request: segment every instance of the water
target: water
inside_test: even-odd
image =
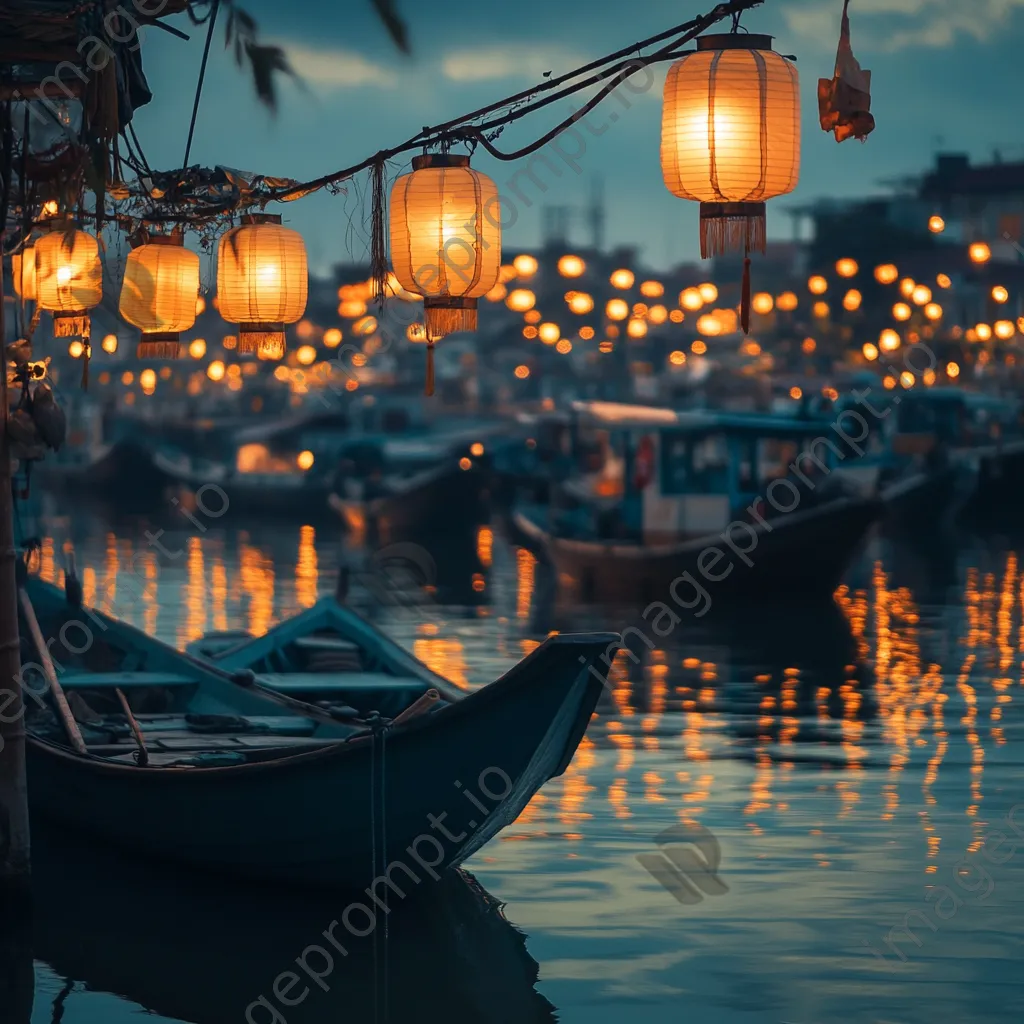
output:
[[[467,865],[516,928],[483,925],[453,897],[437,918],[391,935],[390,1020],[645,1022],[703,1021],[885,1024],[1003,1019],[1024,1010],[1024,989],[1017,980],[1024,881],[1024,783],[1019,758],[1024,657],[1024,561],[1008,541],[962,537],[958,541],[872,542],[838,596],[839,611],[792,617],[767,609],[740,622],[672,632],[652,650],[634,634],[642,659],[617,661],[597,715],[569,771],[543,788],[522,817]],[[148,1010],[157,1020],[242,1021],[247,1008],[337,914],[328,897],[306,904],[259,890],[233,895],[187,878],[117,892],[133,869],[100,865],[98,874],[58,873],[54,916],[36,925],[35,1001],[31,1024],[121,1024]],[[172,517],[160,524],[48,519],[40,571],[53,576],[66,540],[73,540],[88,598],[180,647],[211,629],[263,630],[332,589],[344,546],[330,527],[264,527],[243,532]],[[535,647],[550,629],[626,628],[639,611],[560,608],[543,567],[485,527],[474,536],[432,551],[436,587],[432,602],[413,608],[393,599],[373,612],[378,622],[431,667],[471,687],[494,678]],[[637,861],[637,854],[673,853],[654,840],[668,828],[696,823],[714,838],[725,892],[697,884],[682,904]],[[383,1020],[381,964],[366,948],[345,967],[349,997],[316,989],[284,1021]],[[1014,809],[1019,834],[1001,846],[990,836]],[[144,539],[162,525],[162,553]]]

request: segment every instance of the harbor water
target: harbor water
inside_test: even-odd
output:
[[[669,1024],[684,1019],[730,1024],[922,1024],[938,1019],[977,1022],[1020,1016],[1021,909],[1024,905],[1024,780],[1018,753],[1024,719],[1024,556],[1011,537],[872,538],[829,608],[792,612],[766,604],[741,618],[645,624],[639,608],[565,608],[545,565],[486,525],[469,537],[391,548],[390,556],[369,562],[331,526],[226,527],[195,512],[146,523],[46,516],[38,522],[40,573],[59,582],[65,550],[73,546],[86,600],[181,648],[210,630],[259,632],[335,590],[339,564],[355,565],[349,599],[431,668],[470,689],[507,671],[553,630],[637,628],[608,674],[606,693],[570,768],[540,791],[523,815],[465,865],[508,920],[487,968],[503,981],[467,997],[473,957],[427,970],[431,950],[382,933],[350,961],[366,974],[411,977],[420,1007],[451,1006],[451,1021]],[[74,866],[57,871],[55,909],[34,922],[34,1008],[13,1024],[124,1024],[147,1012],[153,1020],[277,1023],[413,1019],[383,980],[369,1016],[348,1016],[341,974],[310,988],[300,1005],[257,1003],[338,913],[325,895],[306,917],[291,899],[256,888],[184,881],[190,920],[168,924],[186,905],[153,897],[121,905]],[[122,942],[95,959],[87,954],[93,914]],[[428,590],[416,601],[387,566],[413,562]],[[268,809],[267,829],[288,829],[287,809]]]

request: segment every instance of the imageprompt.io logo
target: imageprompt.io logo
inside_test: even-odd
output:
[[[710,831],[701,825],[695,823],[672,826],[657,835],[654,840],[660,848],[659,852],[637,854],[636,858],[655,880],[681,904],[692,905],[702,902],[705,896],[719,896],[729,892],[728,886],[717,876],[722,854],[718,841]]]

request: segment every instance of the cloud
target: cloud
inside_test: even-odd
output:
[[[442,71],[446,79],[458,82],[474,82],[504,79],[525,79],[531,81],[540,81],[547,71],[560,75],[589,62],[587,58],[559,48],[541,49],[524,45],[453,51],[442,59]]]
[[[858,0],[851,8],[851,35],[855,51],[893,52],[911,48],[943,49],[953,46],[964,36],[982,42],[994,37],[1008,23],[1015,12],[1024,10],[1024,0]],[[789,34],[826,49],[834,49],[839,37],[841,8],[839,3],[823,5],[820,0],[800,0],[781,8]]]
[[[329,90],[345,89],[371,86],[381,88],[394,88],[398,82],[398,74],[386,66],[369,60],[357,53],[340,49],[317,49],[300,43],[278,42],[286,51],[292,67],[307,84]]]

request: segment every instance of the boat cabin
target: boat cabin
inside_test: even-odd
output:
[[[830,420],[809,417],[676,410],[586,401],[572,406],[582,462],[565,486],[567,493],[607,514],[612,531],[656,544],[721,531],[737,518],[747,518],[746,510],[763,500],[769,485],[778,478],[803,479],[802,494],[815,491],[805,482],[824,479],[841,458],[841,443]]]

